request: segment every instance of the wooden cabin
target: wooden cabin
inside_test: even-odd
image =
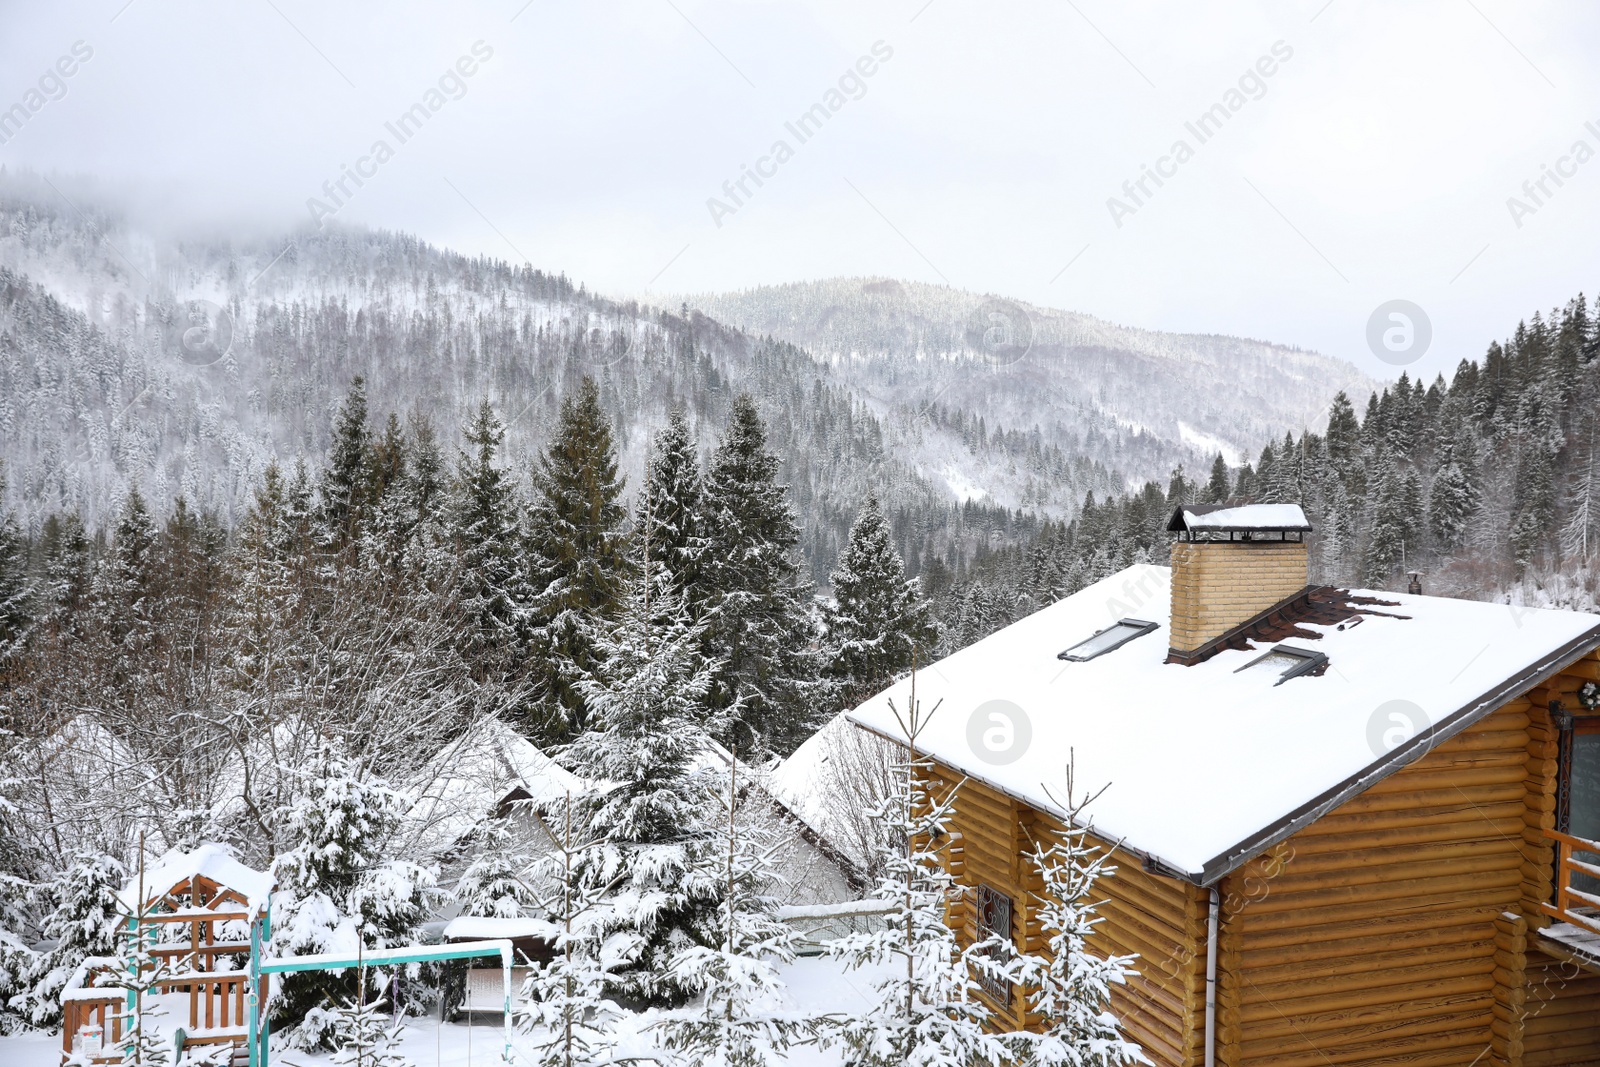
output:
[[[1036,916],[1041,883],[1024,854],[1062,818],[1069,758],[1080,790],[1105,789],[1085,813],[1097,840],[1119,856],[1115,875],[1101,882],[1100,952],[1137,955],[1136,974],[1111,1000],[1126,1033],[1156,1065],[1570,1067],[1600,1062],[1600,616],[1307,584],[1305,540],[1310,530],[1299,507],[1181,508],[1173,517],[1172,567],[1131,567],[918,672],[917,700],[930,715],[917,747],[931,759],[934,790],[957,789],[948,865],[965,892],[950,917],[969,944],[980,932],[1005,931],[1032,952],[1044,948]],[[900,732],[887,700],[907,708],[908,682],[849,713],[857,724],[891,739]],[[1007,1027],[1030,1026],[1020,990],[997,988],[984,995]]]
[[[173,851],[122,889],[118,900],[125,913],[150,927],[151,954],[166,959],[173,976],[160,984],[162,1006],[168,1014],[155,1023],[173,1038],[177,1047],[231,1045],[242,1052],[248,1036],[248,1013],[253,993],[260,1004],[265,989],[251,989],[249,924],[266,904],[271,887],[271,876],[244,866],[217,845],[203,845],[191,852]],[[63,1063],[75,1053],[95,1063],[117,1062],[122,1058],[127,995],[119,986],[99,983],[100,978],[115,975],[115,959],[91,959],[79,968],[63,992]]]

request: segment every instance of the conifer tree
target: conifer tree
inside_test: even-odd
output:
[[[446,549],[446,517],[449,485],[443,457],[431,419],[414,411],[400,437],[400,458],[388,464],[398,472],[392,474],[379,502],[375,523],[382,552],[392,569],[429,581],[450,569],[449,553]]]
[[[364,378],[356,376],[336,415],[331,442],[319,485],[319,503],[316,514],[320,544],[336,553],[357,539],[371,496],[373,485],[371,430],[368,425],[368,410]]]
[[[28,925],[27,904],[31,886],[23,879],[8,873],[0,872],[0,1036],[10,1035],[26,1028],[29,1024],[28,1005],[31,978],[38,967],[38,955],[26,943],[23,934]],[[0,798],[0,817],[8,815],[7,802]]]
[[[1211,470],[1210,478],[1205,491],[1205,499],[1207,503],[1220,504],[1225,502],[1231,494],[1230,478],[1227,465],[1222,453],[1218,452],[1214,460]]]
[[[1458,454],[1458,443],[1448,435],[1440,442],[1437,454],[1438,467],[1430,490],[1428,512],[1431,529],[1441,546],[1452,549],[1458,543],[1478,503],[1478,489],[1473,480],[1471,457]]]
[[[624,869],[602,883],[594,880],[589,858],[604,844],[576,822],[574,798],[569,793],[555,810],[547,812],[552,827],[551,846],[534,869],[543,891],[542,911],[557,928],[552,959],[532,963],[522,999],[515,1004],[518,1026],[532,1046],[533,1062],[540,1067],[595,1067],[613,1063],[622,1013],[609,992],[615,983],[613,968],[623,961],[606,948],[610,893],[628,878]]]
[[[1365,568],[1366,580],[1376,587],[1385,586],[1401,562],[1405,551],[1407,528],[1405,512],[1405,483],[1392,455],[1385,450],[1380,452],[1371,530],[1366,547]]]
[[[111,551],[98,568],[92,593],[97,604],[99,617],[114,642],[130,653],[148,644],[152,632],[153,597],[156,529],[142,495],[133,487],[126,496],[116,527]]]
[[[521,556],[521,531],[510,476],[498,463],[505,430],[488,401],[484,399],[464,432],[470,448],[459,455],[450,519],[452,535],[460,561],[460,605],[472,622],[474,651],[507,671],[520,659],[521,646],[527,635],[530,594]]]
[[[43,924],[45,935],[55,941],[55,946],[38,957],[27,1001],[32,1025],[43,1028],[59,1027],[61,1015],[60,993],[77,968],[88,957],[109,957],[116,952],[125,917],[118,896],[127,874],[121,862],[108,855],[85,851],[60,873],[47,892],[55,906]]]
[[[82,621],[79,610],[87,600],[92,580],[92,562],[89,538],[81,519],[75,511],[61,515],[51,515],[44,524],[42,531],[45,588],[44,593],[49,605],[46,621],[56,629],[68,628]]]
[[[704,499],[706,540],[705,577],[711,608],[708,652],[720,663],[710,701],[728,720],[717,736],[727,744],[747,751],[758,744],[782,754],[790,753],[820,724],[818,662],[813,650],[817,627],[808,605],[810,591],[803,582],[794,553],[800,529],[778,478],[778,461],[766,448],[765,431],[751,397],[742,394],[733,403],[729,424],[708,471]],[[740,709],[736,719],[728,716],[736,706]]]
[[[851,970],[887,964],[864,1003],[838,1020],[831,1036],[846,1067],[903,1067],[908,1064],[972,1067],[985,1063],[997,1067],[1007,1056],[1002,1038],[990,1031],[991,1013],[979,997],[972,955],[962,950],[945,916],[953,881],[941,854],[949,845],[948,823],[955,803],[955,789],[941,797],[930,795],[923,782],[932,764],[918,755],[916,742],[927,721],[914,693],[900,723],[907,743],[907,759],[897,769],[891,793],[875,816],[885,825],[883,840],[890,843],[880,863],[884,872],[871,896],[887,905],[881,929],[849,935],[829,943],[829,954]]]
[[[705,815],[715,804],[714,788],[693,767],[704,748],[705,701],[712,682],[710,667],[701,657],[702,628],[690,622],[680,594],[666,583],[662,569],[653,566],[648,585],[644,573],[635,579],[619,624],[597,636],[599,672],[582,683],[584,697],[594,714],[593,726],[562,752],[562,763],[592,779],[613,784],[607,791],[578,798],[577,807],[583,834],[595,843],[578,858],[576,872],[589,891],[613,885],[602,919],[604,939],[617,963],[610,982],[615,995],[658,1004],[680,1004],[688,994],[670,969],[676,953],[714,937],[715,914],[723,892],[719,879],[708,874],[705,856],[712,834]]]
[[[582,680],[600,667],[594,637],[600,624],[616,618],[628,577],[627,540],[623,530],[622,479],[618,473],[610,427],[593,380],[585,377],[576,394],[563,398],[555,435],[542,454],[535,480],[537,493],[529,516],[528,545],[534,576],[532,667],[547,728],[557,735],[579,732],[585,727],[589,711],[581,691]]]
[[[1066,771],[1065,828],[1035,842],[1025,859],[1038,874],[1043,891],[1035,896],[1033,918],[1045,936],[1049,952],[1032,953],[1021,950],[1012,937],[995,935],[974,945],[971,956],[978,968],[999,982],[1018,986],[1028,1010],[1042,1021],[1038,1030],[1007,1033],[1005,1040],[1018,1064],[1034,1067],[1110,1067],[1145,1062],[1143,1051],[1123,1036],[1119,1020],[1109,1011],[1110,991],[1134,973],[1137,956],[1092,952],[1089,942],[1099,921],[1094,893],[1099,880],[1115,875],[1109,851],[1098,848],[1089,838],[1088,807],[1096,797],[1075,795],[1071,763]]]
[[[492,820],[477,833],[477,849],[473,858],[458,880],[455,891],[456,901],[463,915],[480,917],[515,918],[530,915],[540,901],[527,878],[531,860],[513,847],[511,831],[503,820]]]
[[[890,527],[875,497],[869,496],[852,528],[848,545],[833,576],[834,602],[823,612],[827,627],[828,676],[839,686],[839,701],[850,707],[888,685],[915,664],[919,655],[925,663],[938,642],[938,630],[916,579],[906,579],[901,559],[893,546]]]
[[[701,561],[704,553],[705,536],[702,530],[702,480],[700,466],[687,418],[680,407],[670,411],[667,424],[654,439],[634,522],[635,530],[651,529],[650,556],[662,564],[674,585],[694,601],[698,592]],[[642,539],[636,538],[636,555],[643,551]]]
[[[330,746],[307,772],[304,794],[280,813],[283,836],[294,845],[273,863],[277,885],[270,952],[285,956],[333,952],[355,953],[363,948],[383,948],[414,941],[436,888],[434,871],[408,861],[387,858],[385,850],[409,802],[380,778],[366,775]],[[338,1016],[325,1005],[357,999],[356,975],[346,972],[302,972],[286,976],[271,1005],[274,1027],[291,1047],[306,1050],[331,1048]]]
[[[0,466],[0,671],[11,654],[19,650],[34,622],[35,610],[35,590],[27,572],[27,546],[10,511],[3,510],[6,485],[3,466]]]
[[[343,1001],[333,1012],[331,1043],[336,1050],[331,1060],[335,1067],[411,1067],[410,1062],[399,1051],[403,1022],[390,1017],[387,1001],[381,998],[368,1000],[366,996],[367,981],[366,968],[358,968],[355,996]]]
[[[716,921],[717,937],[713,944],[690,946],[676,953],[670,967],[676,984],[696,996],[696,1003],[667,1015],[665,1046],[689,1061],[717,1067],[761,1067],[787,1063],[790,1046],[817,1037],[816,1021],[795,1018],[784,1003],[785,987],[777,966],[794,962],[796,931],[776,918],[776,904],[763,890],[772,881],[771,858],[779,849],[770,828],[754,824],[745,813],[737,759],[730,758],[721,789],[717,829],[705,856],[724,887]]]

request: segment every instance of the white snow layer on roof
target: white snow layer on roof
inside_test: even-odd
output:
[[[204,877],[245,897],[252,909],[263,906],[272,887],[273,877],[268,873],[253,869],[236,860],[225,847],[215,844],[202,844],[189,853],[174,848],[143,873],[143,884],[147,901],[166,894],[172,888],[195,876]],[[130,912],[138,907],[139,876],[135,875],[121,890],[118,897]]]
[[[841,755],[841,748],[850,740],[849,734],[859,728],[842,713],[832,719],[771,771],[767,781],[768,791],[816,834],[860,866],[866,866],[870,857],[859,855],[854,836],[842,817],[842,808],[827,795],[837,780],[829,763]]]
[[[591,785],[565,769],[511,727],[493,718],[480,724],[441,751],[428,766],[417,798],[407,818],[422,829],[423,844],[432,851],[446,848],[477,827],[512,793],[521,789],[536,803],[552,802],[568,793],[580,795]]]
[[[925,752],[1042,810],[1060,811],[1050,795],[1064,799],[1066,763],[1072,754],[1078,793],[1106,788],[1088,811],[1097,833],[1196,877],[1207,863],[1375,764],[1396,745],[1476,701],[1502,683],[1599,625],[1596,615],[1391,593],[1364,593],[1399,605],[1374,608],[1411,618],[1366,617],[1356,626],[1305,626],[1324,637],[1286,642],[1327,653],[1332,661],[1324,676],[1295,678],[1275,687],[1278,671],[1235,671],[1261,652],[1226,650],[1195,666],[1167,665],[1170,569],[1142,564],[1115,574],[924,669],[917,674],[917,703],[932,714],[918,744]],[[1159,629],[1087,662],[1062,662],[1056,654],[1126,615],[1159,622]],[[905,711],[910,687],[906,679],[849,713],[852,719],[887,736],[901,736],[887,699]],[[1008,763],[992,750],[1006,748],[1006,724],[990,714],[1013,717],[1016,746]]]
[[[1292,529],[1310,526],[1301,506],[1294,504],[1254,504],[1215,510],[1203,514],[1184,509],[1184,519],[1188,529]]]
[[[535,937],[553,940],[560,932],[560,928],[548,920],[532,917],[493,917],[459,916],[447,922],[442,931],[442,937],[448,940],[467,939],[475,940],[512,939]]]

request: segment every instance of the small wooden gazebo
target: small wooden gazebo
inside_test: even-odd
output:
[[[142,901],[137,878],[122,890],[118,899],[130,923],[155,924],[153,955],[165,958],[174,973],[159,985],[176,1046],[233,1044],[243,1049],[249,1034],[249,1006],[253,994],[256,1004],[264,1003],[265,988],[251,989],[249,924],[268,903],[271,876],[243,865],[217,845],[203,845],[191,852],[172,851],[142,876]],[[102,975],[114,974],[115,961],[103,958],[87,959],[63,990],[63,1061],[75,1052],[95,1063],[113,1062],[121,1058],[128,993],[117,986],[96,984]],[[181,1009],[182,994],[187,994],[187,1013]]]

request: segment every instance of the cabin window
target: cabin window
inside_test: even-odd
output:
[[[1013,938],[1013,901],[1007,896],[987,884],[980,884],[977,888],[977,941],[983,941],[995,936],[1010,942]],[[980,986],[989,996],[1002,1005],[1010,1005],[1012,993],[1012,985],[979,969],[976,973]]]
[[[1111,651],[1158,628],[1158,623],[1128,618],[1123,618],[1110,627],[1101,630],[1058,654],[1058,659],[1077,662],[1086,661]]]
[[[1600,715],[1573,716],[1570,726],[1562,731],[1561,776],[1558,798],[1558,830],[1591,841],[1600,841]],[[1600,879],[1579,873],[1573,875],[1572,888],[1590,894],[1600,894]],[[1578,852],[1574,857],[1588,863],[1600,864],[1600,854]]]
[[[1245,671],[1263,671],[1278,675],[1274,686],[1322,667],[1329,662],[1328,657],[1322,653],[1293,646],[1280,644],[1259,657],[1236,669],[1234,673]]]

